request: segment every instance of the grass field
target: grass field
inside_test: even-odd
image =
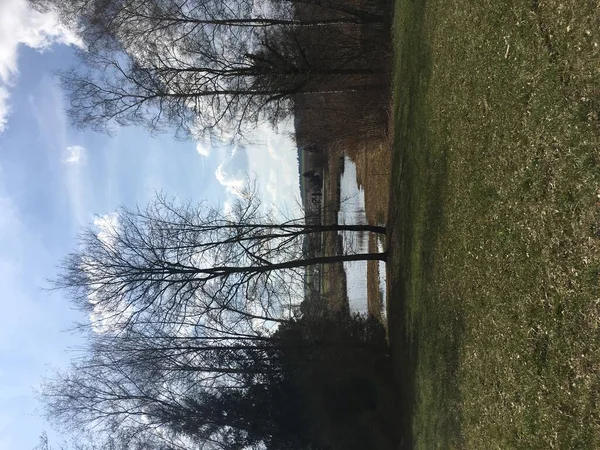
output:
[[[600,448],[600,1],[481,1],[397,0],[394,27],[395,59],[392,197],[390,201],[389,328],[397,375],[403,390],[403,415],[399,419],[405,431],[405,446],[423,449],[448,448],[489,449],[561,449]]]

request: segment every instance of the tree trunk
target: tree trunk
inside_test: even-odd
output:
[[[213,274],[217,276],[222,276],[237,273],[261,273],[278,270],[290,269],[322,264],[330,264],[357,261],[386,261],[388,255],[387,251],[379,253],[365,253],[346,255],[325,256],[289,261],[281,263],[271,264],[260,266],[238,267],[232,266],[218,267],[206,269],[196,269],[197,273]],[[193,272],[195,269],[189,270],[183,269],[182,272]]]

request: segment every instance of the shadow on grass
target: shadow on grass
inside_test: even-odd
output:
[[[274,387],[275,394],[283,392],[282,396],[271,395],[272,399],[281,399],[280,414],[287,413],[290,418],[283,423],[292,426],[299,449],[310,447],[321,450],[396,450],[398,446],[396,420],[397,416],[391,358],[384,328],[379,320],[370,316],[352,315],[338,312],[318,314],[282,325],[275,336],[281,350],[282,372],[274,372],[275,382],[268,385]],[[287,374],[283,383],[279,382],[282,373]]]
[[[394,158],[391,193],[389,247],[392,254],[390,272],[390,303],[388,307],[388,332],[393,361],[393,368],[396,385],[401,437],[400,448],[413,449],[418,437],[414,435],[414,419],[417,394],[416,373],[420,358],[427,352],[427,360],[441,366],[442,379],[435,382],[437,400],[448,396],[456,398],[455,381],[458,364],[462,319],[453,313],[453,327],[443,330],[443,324],[449,311],[440,308],[429,288],[429,282],[435,270],[435,251],[443,224],[448,170],[448,138],[432,134],[429,120],[427,96],[431,69],[431,57],[424,23],[426,8],[426,1],[403,0],[398,3],[396,11],[394,44],[396,52],[394,90]],[[457,417],[443,427],[456,430],[461,422]],[[450,419],[451,413],[442,416]]]

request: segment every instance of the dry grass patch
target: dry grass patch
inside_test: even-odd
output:
[[[395,152],[390,216],[392,229],[390,327],[403,383],[411,388],[405,397],[411,412],[406,429],[416,448],[538,449],[600,447],[600,332],[598,325],[600,250],[600,149],[600,40],[600,5],[597,1],[513,3],[486,1],[476,3],[398,0],[396,17]]]

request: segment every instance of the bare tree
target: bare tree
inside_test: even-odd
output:
[[[82,37],[90,44],[123,33],[126,29],[130,34],[126,37],[143,36],[167,29],[180,27],[184,25],[217,28],[226,27],[261,28],[278,26],[307,27],[324,26],[340,24],[359,24],[380,23],[384,20],[379,3],[371,0],[372,6],[367,6],[367,2],[356,2],[352,4],[343,0],[239,0],[228,2],[221,0],[189,0],[184,2],[173,0],[130,0],[123,2],[116,0],[28,0],[34,7],[45,11],[52,10],[66,23],[79,26]],[[307,11],[311,17],[307,18]]]
[[[73,436],[69,439],[64,439],[59,443],[52,445],[45,431],[39,437],[39,444],[31,450],[184,450],[185,447],[182,447],[176,443],[167,443],[158,436],[140,435],[133,437],[129,436],[125,436],[119,433],[113,433],[108,436],[102,436],[98,433],[94,434],[86,433]]]
[[[241,197],[228,211],[205,204],[178,203],[160,196],[145,209],[123,209],[96,222],[96,227],[82,232],[79,249],[65,260],[54,287],[68,291],[77,306],[91,313],[91,327],[83,326],[90,336],[90,343],[82,357],[74,361],[72,369],[46,384],[43,393],[49,416],[69,429],[97,429],[129,439],[146,436],[166,448],[249,449],[258,446],[265,439],[281,443],[284,435],[277,437],[277,427],[266,406],[247,399],[247,395],[268,395],[267,400],[285,403],[281,354],[287,346],[274,336],[275,329],[297,317],[299,303],[304,299],[305,267],[316,264],[328,264],[352,260],[385,259],[386,253],[310,256],[305,253],[304,239],[315,234],[336,234],[341,231],[385,233],[385,228],[367,225],[310,224],[301,218],[284,219],[261,202],[252,187],[240,193]]]
[[[271,414],[265,404],[251,407],[252,411],[238,411],[248,397],[254,389],[258,395],[266,384],[273,392],[273,373],[278,371],[278,362],[273,359],[276,351],[267,352],[267,340],[253,346],[232,340],[225,344],[211,346],[206,344],[181,346],[176,344],[177,336],[170,336],[171,347],[161,347],[138,340],[133,344],[122,336],[111,336],[112,347],[92,345],[87,356],[75,362],[71,370],[46,383],[43,390],[43,399],[50,419],[67,429],[94,429],[124,436],[157,436],[154,441],[168,442],[173,447],[176,442],[187,443],[187,448],[250,448],[266,437],[264,427],[273,427],[272,421],[259,418]],[[107,340],[105,335],[94,335],[93,340]],[[275,371],[265,371],[267,365],[272,365]],[[142,348],[149,349],[149,354],[141,353]],[[258,378],[257,373],[264,373],[264,378]],[[220,367],[205,367],[217,363]],[[176,345],[183,353],[177,354]],[[185,357],[185,368],[180,364]]]
[[[274,122],[292,113],[292,104],[296,95],[364,90],[372,87],[363,76],[373,74],[374,66],[355,64],[362,59],[343,50],[349,41],[339,36],[360,35],[360,31],[348,33],[347,28],[381,21],[380,17],[338,1],[314,0],[268,2],[207,0],[181,2],[174,0],[129,0],[125,2],[110,0],[38,1],[42,8],[55,8],[66,21],[76,23],[87,46],[81,56],[85,69],[74,70],[64,75],[63,81],[71,95],[71,119],[79,125],[107,131],[111,124],[143,124],[155,132],[171,126],[181,136],[218,129],[238,136],[246,125],[250,126],[264,119]],[[307,49],[315,40],[334,42],[339,51],[330,51],[316,64]],[[293,5],[331,11],[326,18],[298,18]],[[288,42],[276,49],[275,42]]]
[[[306,224],[303,219],[282,221],[259,200],[254,191],[249,191],[227,211],[207,205],[177,204],[160,197],[144,210],[122,209],[100,229],[88,229],[81,234],[79,250],[67,257],[55,282],[55,287],[68,290],[77,305],[90,312],[95,319],[94,325],[100,329],[108,327],[125,328],[131,323],[178,323],[184,320],[204,324],[209,327],[216,323],[220,331],[241,330],[247,334],[270,327],[292,316],[304,294],[304,269],[308,266],[363,260],[386,260],[386,253],[364,253],[327,256],[305,256],[303,245],[306,236],[316,234],[336,234],[341,231],[385,233],[385,227],[368,225]]]
[[[149,442],[160,445],[139,448],[150,449],[274,449],[304,448],[324,440],[316,431],[313,416],[324,417],[323,407],[333,414],[345,414],[347,418],[360,411],[373,408],[377,401],[376,380],[367,378],[370,370],[377,372],[388,362],[383,328],[366,319],[339,314],[318,318],[304,318],[287,322],[264,338],[253,340],[231,339],[226,343],[195,341],[179,335],[164,336],[120,334],[94,334],[84,356],[74,362],[71,370],[46,383],[42,393],[49,418],[66,429],[85,430],[117,437],[119,442]],[[224,380],[217,375],[218,370],[221,375],[235,373],[235,377]],[[206,369],[212,363],[218,363],[219,368]],[[180,364],[185,354],[185,368]]]

